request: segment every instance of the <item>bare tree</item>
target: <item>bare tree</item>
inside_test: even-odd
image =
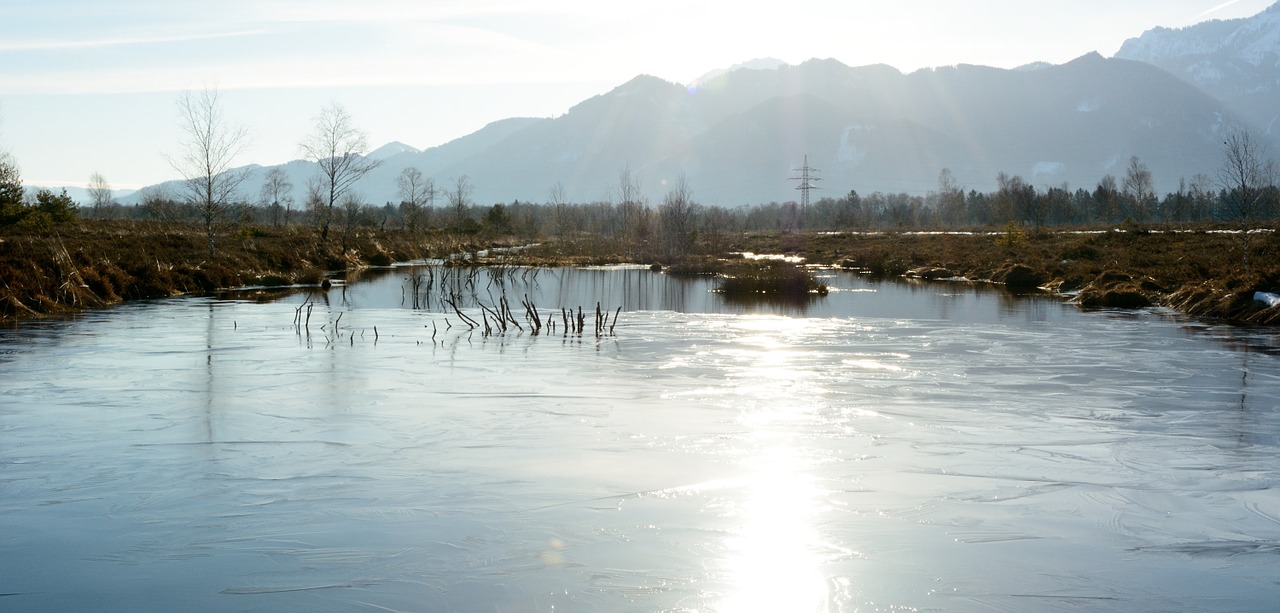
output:
[[[1242,233],[1244,254],[1244,263],[1246,275],[1250,270],[1250,240],[1252,225],[1259,216],[1264,205],[1265,189],[1274,183],[1276,174],[1275,164],[1266,159],[1265,145],[1252,137],[1248,132],[1240,131],[1230,135],[1224,143],[1224,161],[1217,173],[1218,183],[1225,193],[1224,201],[1227,215],[1237,223]]]
[[[548,203],[552,210],[554,228],[553,233],[557,236],[565,236],[572,233],[569,205],[565,189],[562,183],[558,182],[548,191]]]
[[[1123,192],[1133,200],[1133,213],[1136,221],[1140,223],[1145,222],[1150,212],[1151,201],[1155,199],[1152,174],[1146,165],[1135,155],[1131,157],[1123,183]]]
[[[306,192],[305,209],[311,222],[320,223],[325,219],[325,211],[326,207],[325,192],[323,182],[319,176],[312,176],[307,181]]]
[[[91,176],[88,186],[88,194],[92,205],[95,218],[101,218],[104,210],[112,204],[113,200],[113,193],[109,184],[103,175],[98,172],[94,172]]]
[[[224,116],[220,94],[216,89],[207,88],[199,92],[183,91],[177,101],[181,128],[185,136],[179,154],[169,157],[169,164],[183,176],[182,197],[196,207],[205,225],[210,259],[214,256],[214,224],[224,213],[226,207],[248,175],[249,168],[232,169],[232,162],[249,144],[247,129],[241,125],[232,123]]]
[[[1224,163],[1218,170],[1217,174],[1219,186],[1227,192],[1227,212],[1235,220],[1246,226],[1254,220],[1262,206],[1264,190],[1274,179],[1272,166],[1265,158],[1265,145],[1256,140],[1247,132],[1237,132],[1228,137],[1224,144]]]
[[[938,174],[938,210],[943,224],[950,226],[962,225],[965,217],[965,201],[964,190],[959,185],[952,171],[948,168],[943,168]]]
[[[711,251],[719,251],[724,248],[723,243],[729,232],[734,229],[735,217],[731,212],[722,207],[716,206],[703,208],[703,212],[700,216],[700,226],[699,237]]]
[[[647,202],[643,199],[639,178],[633,175],[628,165],[619,173],[617,192],[619,213],[621,218],[622,234],[626,245],[638,252],[650,235],[650,211]]]
[[[695,206],[692,199],[692,191],[685,176],[681,174],[675,183],[668,191],[659,207],[658,215],[662,234],[664,251],[668,257],[679,258],[687,254],[692,244],[694,229]]]
[[[294,199],[292,194],[294,187],[287,174],[280,168],[276,167],[267,172],[260,194],[261,201],[271,210],[274,225],[278,226],[280,221],[280,214],[283,208],[284,214],[284,223],[287,227],[290,222],[291,210]]]
[[[468,209],[470,205],[470,198],[473,188],[467,175],[462,175],[454,179],[454,188],[445,193],[452,212],[453,220],[456,229],[462,229],[464,222],[468,216]]]
[[[397,184],[402,203],[402,217],[407,228],[412,232],[416,232],[427,216],[424,207],[428,210],[434,203],[436,196],[436,188],[434,180],[429,177],[425,177],[422,172],[415,168],[409,167],[403,169],[397,180]]]
[[[334,207],[359,179],[379,166],[382,161],[367,158],[363,155],[367,147],[367,138],[365,133],[355,128],[349,113],[335,102],[324,108],[315,118],[315,132],[299,145],[306,156],[317,163],[321,172],[323,205],[320,210],[321,238],[327,241]]]
[[[340,246],[343,252],[347,251],[351,239],[355,234],[355,230],[364,223],[366,215],[365,206],[361,201],[360,195],[353,192],[349,192],[344,195],[337,214],[340,233]]]
[[[165,222],[173,221],[176,217],[171,195],[163,185],[154,185],[144,188],[140,193],[140,205],[147,217]]]

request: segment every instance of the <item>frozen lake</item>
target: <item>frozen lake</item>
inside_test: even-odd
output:
[[[0,330],[0,610],[31,611],[109,610],[370,611],[1270,611],[1280,592],[1280,332],[1193,323],[1161,313],[1085,313],[1047,297],[1019,297],[965,284],[876,283],[846,272],[825,272],[836,291],[807,305],[726,305],[705,280],[681,280],[636,269],[512,271],[464,277],[402,269],[320,294],[292,294],[271,302],[226,298],[135,303],[62,321],[27,322]],[[477,320],[504,290],[518,317],[527,294],[545,315],[560,307],[624,307],[612,336],[580,335],[470,332],[439,298],[441,286],[465,295],[458,307]]]

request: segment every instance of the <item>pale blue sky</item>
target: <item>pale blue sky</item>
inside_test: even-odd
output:
[[[298,157],[298,144],[310,130],[312,115],[332,100],[344,105],[369,135],[371,148],[396,139],[421,149],[441,144],[498,119],[515,116],[552,117],[643,72],[683,84],[708,71],[760,57],[776,57],[795,64],[813,57],[836,59],[851,66],[885,62],[904,71],[961,63],[1011,67],[1035,61],[1064,62],[1094,50],[1110,57],[1124,40],[1155,26],[1182,27],[1205,19],[1246,17],[1265,9],[1274,0],[845,0],[760,3],[657,0],[624,3],[595,0],[374,0],[370,1],[298,0],[44,0],[0,0],[0,148],[14,154],[29,185],[82,185],[97,170],[116,188],[137,187],[175,177],[162,154],[177,150],[178,133],[174,102],[180,90],[215,86],[223,92],[229,115],[249,128],[254,140],[239,163],[277,164]]]

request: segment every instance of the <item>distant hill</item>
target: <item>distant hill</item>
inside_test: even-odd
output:
[[[368,153],[366,156],[372,159],[388,159],[401,154],[410,153],[421,153],[418,149],[397,141],[393,141],[374,150]]]
[[[558,118],[508,118],[446,144],[421,151],[394,142],[369,154],[383,163],[356,186],[368,203],[398,202],[394,178],[406,167],[416,167],[443,189],[464,174],[472,180],[474,202],[546,201],[552,186],[561,185],[569,199],[579,202],[613,199],[623,169],[638,178],[645,196],[654,203],[682,173],[701,203],[727,206],[798,199],[794,181],[787,180],[806,158],[820,173],[818,197],[877,191],[923,193],[936,188],[940,169],[949,168],[964,189],[993,190],[997,172],[1020,176],[1038,188],[1063,185],[1092,189],[1106,173],[1122,177],[1130,156],[1137,155],[1151,169],[1158,193],[1175,190],[1179,179],[1210,173],[1220,165],[1222,136],[1248,124],[1222,102],[1151,64],[1123,59],[1106,59],[1094,52],[1062,65],[1040,65],[1013,70],[964,65],[902,73],[886,65],[850,67],[834,60],[811,60],[797,66],[766,62],[764,68],[740,68],[713,75],[691,87],[641,75],[608,92],[583,101]],[[299,204],[315,164],[297,161],[282,166],[294,183]],[[245,184],[245,194],[256,199],[263,173],[259,172]]]
[[[1253,17],[1228,20],[1214,20],[1179,29],[1155,28],[1125,42],[1115,57],[1150,63],[1168,71],[1221,101],[1262,134],[1280,137],[1280,8],[1280,2]]]
[[[823,194],[840,195],[850,190],[922,193],[935,188],[939,170],[949,167],[966,188],[993,189],[997,172],[1016,174],[1039,186],[1058,185],[1092,188],[1104,174],[1122,175],[1130,155],[1137,155],[1151,168],[1159,190],[1174,190],[1179,179],[1210,172],[1219,165],[1221,134],[1242,125],[1220,102],[1151,65],[1090,54],[1064,65],[1017,71],[967,65],[924,70],[905,75],[888,66],[849,67],[833,60],[812,60],[797,66],[733,70],[692,88],[643,75],[575,106],[561,117],[492,125],[475,134],[420,154],[393,157],[400,167],[413,164],[441,182],[465,173],[474,181],[476,201],[545,200],[549,189],[559,182],[573,201],[609,199],[624,168],[630,169],[651,201],[658,201],[667,185],[683,172],[702,203],[732,205],[795,199],[794,183],[787,180],[806,156],[821,171]]]
[[[781,60],[774,58],[758,58],[746,62],[740,63],[725,69],[719,69],[713,70],[696,79],[689,84],[690,87],[696,87],[725,74],[739,70],[745,69],[752,70],[775,70],[788,64]]]

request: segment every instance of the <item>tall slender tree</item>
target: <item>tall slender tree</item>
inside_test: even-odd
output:
[[[1224,193],[1225,212],[1230,219],[1236,223],[1241,231],[1243,243],[1243,262],[1246,274],[1250,272],[1251,246],[1250,242],[1252,226],[1260,215],[1264,205],[1265,190],[1275,182],[1276,170],[1275,163],[1267,159],[1265,145],[1256,139],[1248,132],[1240,131],[1230,135],[1224,143],[1224,163],[1217,171],[1218,182]]]
[[[380,165],[381,160],[369,159],[363,155],[367,147],[367,135],[356,128],[350,115],[342,106],[334,102],[323,109],[315,118],[315,131],[299,145],[304,154],[318,165],[321,179],[320,195],[323,200],[320,210],[321,240],[327,240],[333,216],[334,205],[340,201],[360,179]]]
[[[548,205],[552,210],[553,232],[556,236],[565,236],[571,233],[571,224],[575,220],[571,218],[568,198],[563,183],[558,182],[548,190]]]
[[[643,195],[639,177],[633,174],[628,164],[619,174],[617,192],[618,203],[617,208],[621,226],[620,231],[625,245],[636,253],[642,250],[642,246],[649,239],[650,212],[648,204]]]
[[[282,210],[284,214],[284,225],[288,226],[290,222],[291,211],[294,200],[293,195],[294,185],[289,179],[287,173],[277,166],[267,172],[260,194],[261,201],[270,209],[273,219],[273,225],[279,225]]]
[[[234,169],[232,162],[249,144],[248,132],[244,126],[230,122],[225,116],[219,92],[215,89],[206,88],[200,92],[184,91],[177,100],[180,124],[184,136],[179,154],[169,156],[170,165],[183,176],[182,197],[198,210],[205,226],[210,259],[215,255],[214,226],[248,175],[249,168]]]
[[[428,210],[433,204],[436,197],[436,187],[433,178],[425,177],[421,171],[412,167],[405,167],[397,179],[397,185],[401,203],[403,224],[412,232],[417,232],[425,217],[424,206]]]
[[[1132,201],[1134,220],[1140,223],[1144,223],[1149,215],[1152,204],[1155,197],[1152,174],[1146,165],[1136,155],[1131,157],[1123,183],[1123,191]]]
[[[456,229],[460,231],[464,229],[469,218],[470,199],[473,189],[468,175],[460,175],[454,179],[454,186],[452,190],[448,190],[445,195],[452,211],[453,223]]]
[[[88,194],[92,205],[95,218],[101,218],[106,207],[110,206],[113,200],[113,193],[109,184],[103,175],[99,172],[95,172],[91,175],[88,187]]]
[[[660,203],[658,214],[662,235],[662,246],[666,256],[670,258],[680,258],[688,254],[692,244],[695,225],[696,207],[692,197],[692,189],[682,172]]]

